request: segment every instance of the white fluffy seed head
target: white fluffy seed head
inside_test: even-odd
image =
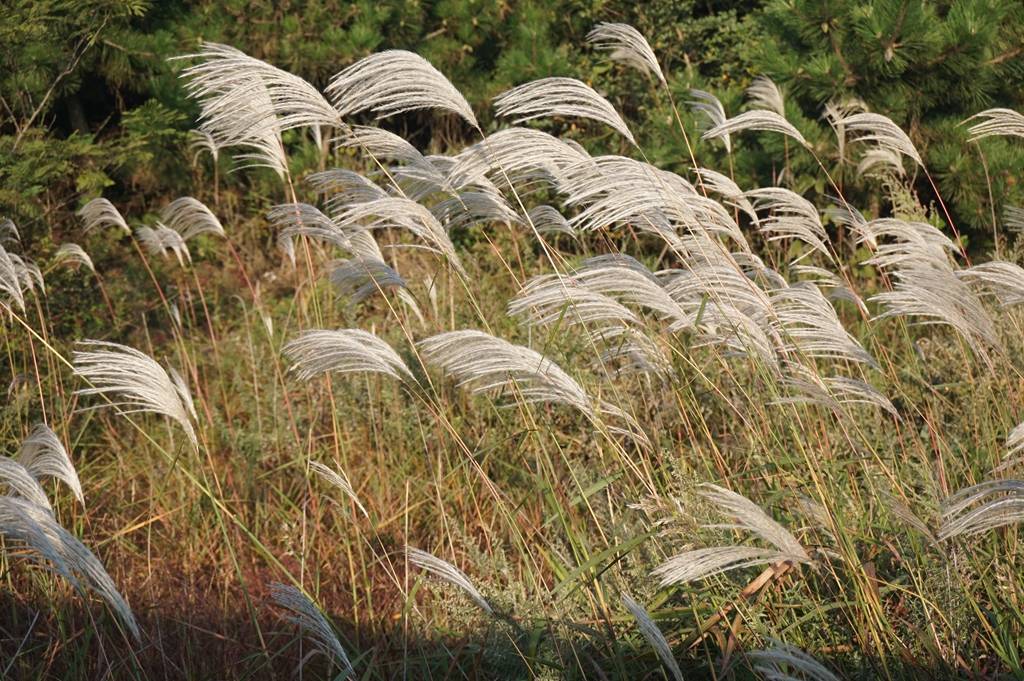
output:
[[[181,376],[173,369],[169,372],[147,355],[130,347],[114,343],[93,340],[79,341],[82,350],[76,350],[73,355],[74,373],[90,385],[75,392],[80,395],[100,395],[108,398],[113,406],[128,414],[136,412],[150,412],[163,415],[178,423],[185,431],[193,447],[198,449],[198,442],[192,422],[196,415],[189,390]]]
[[[84,222],[84,231],[88,232],[97,227],[112,226],[119,228],[126,234],[130,234],[131,230],[119,211],[109,200],[101,197],[90,201],[77,212]]]
[[[460,589],[477,605],[488,614],[494,614],[491,606],[475,587],[467,576],[460,570],[450,563],[419,549],[406,546],[406,555],[411,565],[428,572]]]
[[[657,78],[662,84],[666,84],[666,80],[653,50],[643,35],[634,27],[625,23],[612,23],[604,22],[598,24],[586,35],[586,40],[598,49],[608,51],[611,59]]]
[[[221,237],[227,236],[220,221],[206,205],[193,197],[185,196],[174,200],[164,208],[161,214],[162,222],[172,229],[180,234],[183,241],[187,241],[199,235],[208,233]]]
[[[328,373],[380,373],[399,380],[415,380],[405,363],[392,347],[372,333],[359,329],[341,329],[337,330],[312,330],[304,332],[284,346],[283,352],[292,363],[291,370],[303,381]]]
[[[84,505],[84,496],[79,478],[68,453],[56,433],[45,424],[41,423],[35,426],[28,437],[22,441],[17,460],[38,480],[45,477],[51,477],[61,480],[71,489],[78,501]]]
[[[68,242],[62,244],[58,249],[54,255],[54,261],[57,263],[75,266],[83,266],[95,274],[95,268],[91,258],[85,250],[77,244]]]
[[[341,71],[332,78],[326,90],[338,111],[343,117],[369,110],[379,118],[421,109],[438,109],[457,114],[474,127],[479,127],[473,111],[466,100],[445,76],[419,55],[401,50],[389,50],[369,55]]]
[[[347,654],[329,622],[316,605],[297,587],[274,582],[270,584],[271,596],[275,604],[289,612],[288,620],[299,626],[310,638],[318,651],[343,670],[346,675],[354,675],[354,670]]]
[[[664,635],[644,607],[627,594],[623,594],[622,599],[623,604],[634,618],[641,633],[655,651],[662,662],[669,670],[674,681],[683,681],[683,675],[670,646]]]
[[[516,124],[537,118],[556,117],[584,118],[604,123],[615,130],[635,146],[636,142],[626,123],[610,103],[585,83],[573,78],[554,77],[536,80],[513,88],[495,98],[496,115],[513,118]]]

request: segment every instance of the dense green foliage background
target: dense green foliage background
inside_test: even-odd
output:
[[[584,47],[584,34],[599,20],[627,21],[645,33],[661,60],[681,103],[692,86],[716,92],[732,115],[741,110],[743,90],[755,75],[768,74],[786,88],[788,116],[828,158],[832,135],[819,116],[828,99],[857,96],[907,129],[923,154],[962,231],[982,246],[1004,205],[1024,202],[1010,142],[998,138],[967,146],[963,118],[990,106],[1021,108],[1024,77],[1024,5],[1016,0],[876,0],[869,2],[822,0],[657,0],[641,3],[618,0],[565,0],[558,2],[459,0],[260,1],[6,0],[0,25],[0,213],[15,220],[30,240],[63,228],[74,209],[101,192],[123,204],[145,208],[152,198],[197,192],[197,177],[189,169],[186,135],[197,114],[175,75],[181,64],[167,59],[194,49],[201,40],[226,42],[323,86],[338,69],[373,51],[393,47],[413,50],[427,57],[461,89],[486,123],[491,98],[514,84],[549,75],[575,75],[594,84],[625,112],[650,160],[665,167],[684,166],[687,154],[663,96],[625,96],[645,89],[640,76],[611,65]],[[744,135],[736,171],[740,186],[761,186],[778,177],[779,137]],[[411,116],[386,122],[423,147],[444,145],[466,131],[429,117]],[[812,158],[795,158],[784,181],[798,191],[821,190],[822,177]],[[893,209],[874,198],[878,188],[847,175],[844,190],[853,202],[879,213]],[[696,153],[711,167],[725,167],[721,145],[701,144]],[[913,177],[923,206],[935,200],[928,183]],[[594,140],[607,151],[618,151],[618,140]],[[316,163],[312,154],[295,154],[296,163]],[[231,175],[234,184],[254,180]],[[689,127],[695,118],[683,112]]]

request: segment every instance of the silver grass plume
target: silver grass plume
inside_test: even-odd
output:
[[[355,126],[343,132],[339,139],[341,147],[365,150],[376,159],[383,159],[403,163],[415,169],[419,175],[443,189],[449,189],[445,175],[410,143],[400,136],[377,127],[369,126]]]
[[[1002,307],[1017,305],[1024,303],[1024,269],[1014,263],[998,260],[978,264],[955,272],[958,277],[972,285],[977,286],[990,295],[994,296]]]
[[[542,204],[534,207],[528,213],[529,220],[538,234],[563,234],[577,239],[577,233],[558,209],[551,206]]]
[[[738,209],[747,215],[755,225],[760,221],[753,205],[734,181],[729,177],[721,173],[705,168],[697,168],[697,172],[701,179],[702,185],[707,189],[720,195],[724,200],[725,205]]]
[[[693,99],[687,103],[694,111],[704,114],[705,119],[698,120],[698,128],[703,134],[710,129],[723,125],[728,119],[723,106],[719,99],[711,93],[697,89],[692,89],[688,92]],[[728,131],[715,136],[721,138],[728,153],[731,153],[731,138]]]
[[[25,311],[25,302],[19,272],[12,255],[0,244],[0,292],[5,293],[10,300],[19,310]]]
[[[22,464],[29,473],[38,480],[45,477],[51,477],[61,480],[71,489],[78,501],[84,505],[84,496],[79,478],[68,453],[56,433],[45,424],[41,423],[35,426],[27,438],[22,441],[17,460]]]
[[[864,152],[856,168],[856,177],[879,177],[883,178],[890,174],[902,177],[905,173],[901,154],[888,148],[882,147],[873,147]]]
[[[494,99],[496,116],[513,118],[515,124],[530,120],[555,116],[581,118],[598,121],[614,129],[636,147],[636,141],[625,122],[611,104],[585,83],[573,78],[552,77],[532,81],[509,90]]]
[[[852,141],[876,143],[880,147],[907,156],[923,167],[923,160],[907,134],[888,117],[874,113],[863,112],[850,114],[842,120],[842,124],[847,132],[854,136]]]
[[[966,119],[964,123],[977,119],[983,119],[969,127],[970,141],[975,141],[992,136],[1007,136],[1024,137],[1024,116],[1018,112],[1007,108],[992,108],[976,114]]]
[[[1004,226],[1010,231],[1018,233],[1024,233],[1024,208],[1009,205],[1004,209],[1003,220]]]
[[[84,220],[84,229],[86,233],[97,227],[112,226],[119,228],[126,234],[130,234],[131,230],[125,220],[115,206],[107,199],[100,197],[90,201],[76,213]]]
[[[0,220],[0,243],[21,243],[21,237],[18,229],[14,221],[8,218]]]
[[[755,78],[752,83],[746,90],[746,95],[755,108],[771,111],[785,118],[785,107],[783,95],[776,83],[769,77],[762,75]]]
[[[181,266],[185,266],[186,261],[191,262],[190,252],[181,234],[163,224],[158,222],[155,227],[141,226],[136,229],[135,236],[145,249],[152,255],[159,255],[167,259],[168,252],[173,253]]]
[[[938,541],[928,524],[924,521],[905,504],[894,496],[890,494],[883,492],[882,497],[891,514],[905,525],[919,533],[933,545],[938,546]]]
[[[218,162],[220,147],[209,132],[196,129],[188,132],[188,146],[189,150],[192,154],[192,163],[196,164],[203,153],[209,154],[214,165]]]
[[[54,255],[54,262],[62,264],[77,265],[83,266],[95,274],[95,268],[91,258],[88,254],[82,247],[74,243],[68,242],[62,244],[58,249]]]
[[[1008,467],[1020,459],[1013,458],[1024,450],[1024,421],[1016,426],[1008,433],[1005,444],[1006,450],[1004,461],[997,469],[998,470]]]
[[[388,197],[364,203],[350,205],[335,216],[336,223],[343,228],[351,229],[357,226],[370,230],[392,227],[400,227],[410,232],[425,244],[421,247],[444,256],[457,272],[464,277],[468,276],[448,235],[431,211],[420,204],[405,198],[395,197]]]
[[[355,373],[359,372],[380,373],[399,380],[415,380],[405,363],[392,347],[372,333],[358,329],[341,329],[337,330],[312,330],[304,332],[284,346],[283,352],[292,364],[290,368],[301,380],[308,380],[327,373]]]
[[[813,657],[797,647],[778,641],[773,641],[770,648],[744,653],[753,664],[753,669],[767,681],[839,681],[839,678]]]
[[[702,139],[708,139],[723,138],[728,135],[748,130],[777,132],[791,137],[805,147],[809,146],[808,142],[796,128],[784,118],[774,111],[757,109],[745,112],[724,121],[710,128],[703,133]]]
[[[495,191],[461,191],[455,195],[431,206],[430,211],[444,227],[448,231],[479,223],[494,223],[506,225],[520,224],[522,222],[518,215],[501,194]]]
[[[812,404],[832,410],[840,414],[844,413],[844,407],[851,405],[867,405],[881,409],[898,419],[899,414],[889,399],[870,384],[858,379],[842,376],[823,376],[816,369],[788,363],[781,385],[789,392],[788,396],[775,400],[773,404]]]
[[[734,524],[708,526],[719,528],[745,530],[773,545],[772,549],[736,545],[692,550],[676,555],[652,571],[652,575],[661,578],[661,586],[684,583],[704,578],[738,568],[777,562],[812,563],[812,558],[791,533],[765,513],[762,509],[748,499],[736,493],[713,484],[704,484],[701,495],[715,506],[718,512],[732,519]]]
[[[274,582],[270,584],[271,597],[275,604],[289,612],[288,620],[299,626],[303,632],[308,633],[316,649],[333,663],[342,669],[346,677],[356,674],[347,654],[329,622],[312,601],[297,587]]]
[[[338,111],[343,117],[369,110],[379,118],[421,109],[441,109],[458,115],[475,128],[479,127],[472,109],[458,90],[435,68],[427,61],[414,53],[401,50],[388,50],[370,55],[347,67],[332,78],[326,90]]]
[[[942,520],[936,536],[941,542],[961,536],[970,536],[986,532],[992,529],[1018,523],[1024,520],[1024,481],[1016,480],[996,480],[985,482],[962,489],[946,499],[942,506]]]
[[[45,492],[36,478],[21,462],[5,456],[0,456],[0,483],[7,487],[8,495],[12,494],[22,498],[40,508],[52,513],[52,507]]]
[[[347,478],[342,474],[321,463],[314,461],[310,461],[309,466],[312,471],[319,477],[345,494],[358,508],[362,512],[364,516],[368,517],[368,514],[355,492]]]
[[[193,197],[185,196],[174,200],[164,208],[161,214],[161,221],[172,229],[180,234],[183,241],[187,241],[201,234],[214,234],[220,237],[227,237],[220,221],[206,205]]]
[[[353,171],[339,168],[335,168],[314,173],[306,178],[307,183],[320,195],[326,199],[328,210],[340,209],[350,203],[360,203],[386,197],[387,193],[372,181]]]
[[[329,277],[331,282],[341,295],[356,304],[383,289],[393,287],[403,289],[407,288],[406,281],[392,268],[383,261],[372,257],[360,257],[333,262]]]
[[[526,403],[554,403],[574,407],[594,422],[600,413],[604,413],[624,421],[629,428],[631,436],[642,444],[646,443],[646,437],[634,419],[618,407],[604,402],[596,404],[579,383],[553,362],[536,351],[475,330],[458,330],[435,335],[419,342],[424,361],[453,376],[461,387],[466,387],[476,394],[513,386]]]
[[[178,57],[199,62],[183,70],[181,77],[188,79],[186,91],[201,104],[200,128],[208,134],[219,147],[243,146],[254,150],[242,158],[273,169],[282,177],[287,171],[287,163],[281,138],[282,131],[300,127],[310,127],[318,131],[320,127],[339,128],[344,125],[339,114],[316,88],[301,78],[250,56],[230,46],[203,42],[198,53]]]
[[[570,277],[558,274],[534,276],[508,304],[506,313],[511,317],[520,317],[530,327],[564,324],[569,326],[590,324],[637,325],[641,321],[628,309],[609,296],[580,285]]]
[[[769,241],[776,241],[784,239],[797,239],[807,244],[814,250],[822,253],[831,260],[832,256],[827,248],[828,236],[822,224],[817,208],[809,201],[793,191],[778,187],[771,187],[746,191],[744,196],[752,200],[757,209],[770,211],[770,215],[758,222],[757,226],[760,232],[766,235]]]
[[[846,129],[844,123],[845,118],[857,112],[862,112],[866,110],[866,104],[858,98],[854,98],[842,101],[832,100],[826,103],[822,117],[826,120],[836,135],[838,156],[841,162],[845,162],[845,149],[847,141]]]
[[[197,417],[190,392],[183,378],[173,368],[168,372],[149,356],[133,348],[115,343],[87,339],[78,343],[85,350],[76,350],[73,354],[74,373],[90,385],[75,392],[80,395],[101,395],[111,400],[111,405],[123,413],[150,412],[166,416],[181,426],[194,448],[198,449],[198,441],[192,422]]]
[[[678,664],[664,635],[644,607],[627,594],[622,594],[622,600],[623,604],[634,618],[641,633],[655,651],[662,662],[668,669],[675,681],[683,681],[683,676]]]
[[[32,261],[19,255],[12,253],[8,253],[7,256],[13,266],[20,287],[23,293],[28,292],[36,293],[37,290],[45,295],[45,285],[41,269]]]
[[[479,181],[484,176],[504,182],[506,178],[514,184],[528,185],[543,182],[554,184],[561,176],[563,169],[590,158],[588,154],[560,139],[542,131],[528,128],[514,127],[493,133],[459,153],[447,174],[452,187],[461,188]]]
[[[101,596],[137,641],[140,637],[139,629],[131,610],[101,563],[89,549],[55,521],[47,511],[34,504],[12,497],[0,497],[0,536],[21,543],[51,563],[56,571],[81,592],[87,586]]]
[[[452,564],[417,548],[406,546],[406,554],[409,562],[416,567],[432,574],[446,582],[455,586],[461,590],[477,605],[488,614],[493,614],[494,612],[490,604],[483,597],[464,573]]]
[[[849,361],[867,364],[877,368],[875,360],[850,333],[845,330],[834,308],[817,287],[809,283],[798,283],[783,289],[775,289],[769,293],[774,316],[770,321],[788,346],[788,350],[805,357]]]
[[[613,23],[603,22],[598,24],[586,35],[586,40],[598,49],[608,51],[611,60],[628,66],[646,74],[653,74],[663,85],[667,82],[655,54],[644,36],[634,27],[625,23]]]
[[[333,220],[313,205],[302,203],[290,203],[273,206],[267,213],[267,218],[278,231],[278,245],[289,257],[294,266],[295,260],[293,241],[296,237],[302,236],[333,245],[346,250],[351,250],[352,246],[349,233]]]

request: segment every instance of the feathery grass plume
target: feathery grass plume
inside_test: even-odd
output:
[[[214,165],[216,165],[219,159],[219,152],[220,148],[216,141],[210,133],[199,129],[188,131],[188,148],[192,155],[192,163],[197,164],[200,157],[203,153],[209,154]]]
[[[879,293],[871,297],[868,301],[880,303],[885,310],[874,319],[905,316],[917,318],[919,324],[944,324],[950,326],[965,338],[974,350],[984,355],[985,346],[998,347],[1000,343],[995,325],[979,299],[971,292],[967,285],[948,268],[933,267],[929,264],[917,265],[909,264],[894,272],[896,282],[892,290]]]
[[[811,358],[842,360],[864,363],[877,368],[877,362],[843,326],[834,308],[817,287],[809,283],[798,283],[783,289],[775,289],[768,293],[775,316],[770,320],[787,346],[787,351]]]
[[[702,139],[708,139],[723,138],[734,133],[750,130],[777,132],[791,137],[805,147],[809,147],[808,143],[799,131],[784,118],[774,111],[758,109],[745,112],[717,124],[705,131],[702,135]]]
[[[468,276],[447,233],[429,209],[409,199],[397,197],[388,197],[364,203],[350,205],[335,217],[338,225],[349,230],[359,225],[368,230],[396,227],[404,228],[425,243],[421,248],[443,255],[457,272],[464,277]]]
[[[162,222],[171,229],[179,233],[183,241],[187,241],[201,234],[209,233],[222,237],[227,237],[220,221],[205,204],[192,197],[186,196],[174,200],[165,207],[161,214]]]
[[[1024,303],[1024,269],[1014,263],[996,260],[978,264],[962,270],[958,270],[954,273],[961,279],[980,288],[987,293],[995,297],[1001,306],[1006,307]]]
[[[822,289],[828,289],[828,301],[845,300],[856,305],[865,317],[869,314],[866,306],[862,299],[848,287],[841,277],[830,270],[810,265],[795,265],[790,268],[790,273],[795,276],[809,276],[814,278],[805,281]]]
[[[14,221],[8,218],[0,220],[0,242],[9,242],[20,243],[21,239],[19,231]]]
[[[625,122],[611,104],[588,85],[574,78],[552,77],[532,81],[508,90],[494,99],[496,115],[500,117],[512,117],[515,124],[539,118],[554,117],[570,117],[594,120],[609,125],[636,147],[636,141]]]
[[[155,227],[141,226],[136,229],[135,235],[137,239],[151,255],[159,255],[167,259],[169,251],[173,253],[181,266],[184,267],[186,261],[191,262],[190,253],[181,234],[163,224],[158,222]]]
[[[454,196],[433,205],[429,210],[448,232],[463,227],[480,223],[496,223],[506,225],[521,224],[522,220],[499,192],[493,191],[461,191]]]
[[[201,105],[200,128],[212,137],[218,148],[240,146],[253,150],[239,157],[252,165],[270,167],[283,177],[287,172],[287,160],[281,138],[281,131],[299,127],[311,127],[318,131],[320,127],[340,128],[344,125],[339,114],[317,89],[301,78],[250,56],[230,46],[203,42],[198,53],[180,56],[176,59],[199,60],[196,64],[183,70],[180,76],[188,80],[185,91]]]
[[[689,94],[693,99],[688,102],[689,106],[695,111],[704,114],[704,119],[698,119],[698,129],[705,134],[709,129],[724,125],[728,119],[722,103],[712,93],[697,89],[690,89]],[[731,154],[731,138],[728,131],[715,136],[722,139],[727,152]]]
[[[744,530],[773,545],[772,549],[735,545],[691,550],[674,556],[652,571],[652,575],[661,578],[661,587],[685,583],[719,574],[730,570],[768,563],[787,562],[796,564],[813,562],[812,558],[792,534],[746,497],[713,484],[703,484],[701,495],[717,508],[718,512],[732,519],[735,524],[706,526],[712,528]]]
[[[368,518],[368,514],[355,492],[347,478],[342,474],[321,463],[314,461],[310,461],[309,465],[311,470],[328,483],[342,491],[360,510]]]
[[[493,614],[493,609],[463,572],[450,563],[417,548],[406,546],[406,554],[409,562],[416,567],[430,573],[462,590],[477,605],[488,614]]]
[[[372,181],[353,171],[339,168],[335,168],[310,174],[305,180],[320,196],[325,197],[327,210],[334,211],[342,209],[349,203],[361,203],[387,197],[387,193]]]
[[[615,432],[627,435],[645,447],[648,442],[645,434],[633,417],[616,406],[605,402],[595,402],[586,392],[579,383],[553,362],[532,349],[514,344],[477,330],[458,330],[434,335],[418,343],[425,363],[432,365],[453,376],[460,387],[465,387],[475,394],[515,386],[518,395],[527,403],[550,403],[567,405],[577,409],[594,423],[602,413],[624,421],[629,430],[611,429]]]
[[[458,115],[475,128],[480,127],[469,104],[449,80],[427,61],[415,53],[399,50],[388,50],[369,55],[339,72],[331,80],[326,90],[336,108],[343,117],[369,110],[379,118],[421,109],[441,109]]]
[[[908,527],[916,531],[928,540],[933,546],[938,546],[938,540],[927,523],[925,522],[904,503],[894,496],[884,491],[881,495],[882,499],[892,515]]]
[[[586,35],[586,40],[596,48],[610,52],[609,56],[611,60],[628,66],[646,74],[653,74],[663,85],[667,83],[656,56],[644,36],[634,27],[625,23],[600,22]]]
[[[621,599],[623,604],[634,618],[641,633],[655,651],[662,662],[668,669],[675,681],[683,681],[683,676],[669,644],[661,630],[647,612],[645,608],[636,601],[628,594],[623,594]]]
[[[942,509],[942,520],[936,536],[941,542],[961,536],[970,536],[986,532],[990,530],[1024,521],[1024,480],[994,480],[977,484],[958,491],[943,502]]]
[[[108,605],[136,640],[140,639],[139,629],[131,610],[101,563],[87,547],[57,523],[50,513],[37,505],[14,497],[0,496],[0,537],[19,542],[35,552],[52,564],[56,571],[81,592],[85,584],[106,601]]]
[[[1004,210],[1003,218],[1004,226],[1010,231],[1018,233],[1024,233],[1024,208],[1008,205]]]
[[[1024,450],[1024,421],[1013,428],[1007,436],[1005,446],[1007,451],[1004,459],[1004,463],[999,466],[997,470],[1008,467],[1020,459],[1012,458]]]
[[[441,155],[425,156],[423,165],[414,165],[392,166],[388,171],[396,184],[407,198],[419,202],[435,194],[450,194],[456,191],[451,185],[448,178],[456,159]],[[493,185],[487,178],[479,177],[474,184],[479,185],[487,185],[489,190]],[[499,191],[494,187],[495,192]]]
[[[769,242],[787,239],[796,239],[805,243],[814,250],[824,254],[832,261],[832,257],[826,245],[828,238],[817,209],[810,201],[790,190],[778,187],[770,187],[746,191],[744,196],[752,200],[757,210],[768,210],[771,214],[757,223],[758,230],[767,236]],[[796,260],[808,257],[810,251]]]
[[[773,401],[774,404],[814,404],[842,414],[845,406],[858,404],[871,406],[884,410],[899,420],[899,414],[889,399],[871,385],[858,379],[841,376],[822,376],[816,369],[790,363],[786,367],[786,374],[782,380],[782,386],[791,394]]]
[[[131,230],[125,220],[115,206],[107,199],[100,197],[90,201],[77,211],[77,215],[84,220],[84,232],[88,232],[97,227],[112,226],[117,227],[127,234],[131,234]]]
[[[44,294],[46,293],[44,280],[41,269],[32,261],[19,255],[12,253],[8,253],[8,257],[13,266],[23,293],[28,292],[35,293],[37,290]]]
[[[628,309],[610,297],[582,286],[570,277],[559,274],[550,274],[532,277],[517,295],[507,303],[507,314],[511,317],[520,317],[525,324],[531,327],[564,324],[570,326],[590,324],[620,326],[640,323],[639,319]]]
[[[693,316],[671,297],[656,277],[649,272],[641,263],[633,259],[614,259],[599,256],[583,262],[574,279],[579,285],[593,292],[609,296],[626,305],[653,311],[660,319],[680,328],[693,324]]]
[[[725,205],[738,209],[750,217],[753,224],[757,225],[759,219],[754,207],[736,183],[726,175],[706,168],[697,168],[696,170],[704,187],[709,190],[720,195],[724,200]]]
[[[17,267],[9,252],[0,245],[0,292],[5,293],[19,310],[24,311],[25,307],[24,295],[22,291],[21,278]]]
[[[16,495],[47,511],[52,513],[52,507],[45,492],[33,474],[20,462],[5,456],[0,456],[0,484],[7,485],[8,493]]]
[[[350,373],[361,372],[380,373],[399,380],[416,381],[405,363],[392,347],[372,333],[358,329],[341,329],[337,330],[313,330],[305,331],[284,346],[283,352],[292,364],[290,368],[301,380],[308,380],[327,373]]]
[[[633,327],[615,326],[595,330],[591,335],[596,343],[600,343],[606,346],[599,356],[598,367],[612,367],[615,375],[631,373],[665,377],[672,372],[672,363],[664,350],[650,337],[641,330]]]
[[[554,185],[561,177],[562,169],[588,159],[586,152],[560,139],[542,131],[528,128],[514,127],[495,132],[460,152],[455,158],[448,175],[450,185],[456,188],[462,188],[485,177],[491,177],[504,183],[506,178],[515,185],[525,187],[539,183]]]
[[[274,206],[267,212],[267,218],[278,231],[278,245],[288,256],[294,266],[295,261],[293,238],[303,236],[330,244],[346,250],[352,251],[352,243],[347,232],[337,223],[314,206],[304,203],[288,203]]]
[[[975,114],[964,121],[961,124],[977,119],[982,119],[981,122],[976,123],[968,128],[970,135],[970,141],[975,141],[992,136],[1009,136],[1024,137],[1024,115],[1016,111],[1005,108],[993,108]]]
[[[843,120],[854,113],[866,111],[866,103],[858,98],[853,98],[842,101],[830,100],[824,107],[823,116],[833,130],[836,135],[838,156],[841,162],[845,162],[845,149],[847,141],[846,129]]]
[[[842,124],[847,132],[854,136],[850,142],[866,142],[875,143],[880,147],[907,156],[923,167],[923,160],[910,139],[905,132],[890,119],[884,115],[866,112],[860,112],[851,114],[843,118]]]
[[[84,505],[84,496],[79,478],[68,453],[55,432],[44,423],[38,423],[22,442],[17,459],[36,480],[46,477],[51,477],[61,480],[71,489],[78,501]]]
[[[785,118],[785,107],[783,95],[776,83],[769,77],[762,75],[756,77],[750,86],[746,89],[745,94],[755,108],[774,112]]]
[[[403,138],[393,133],[374,126],[354,126],[346,130],[337,138],[343,148],[352,148],[365,150],[376,159],[383,159],[404,163],[416,170],[417,176],[444,190],[450,190],[445,174],[419,152],[413,145]]]
[[[294,586],[274,582],[270,584],[271,597],[275,604],[289,612],[288,620],[297,625],[309,635],[316,649],[333,663],[341,668],[346,677],[354,676],[355,672],[347,654],[329,622],[319,609],[301,590]],[[305,662],[308,656],[299,663],[300,668]]]
[[[884,179],[887,175],[904,176],[905,172],[901,154],[890,149],[882,147],[870,148],[864,152],[856,168],[856,174],[858,178],[865,177],[875,177]]]
[[[813,657],[797,647],[778,641],[772,641],[772,646],[766,649],[744,653],[753,664],[753,669],[767,681],[839,681],[839,678]]]
[[[922,266],[926,265],[945,270],[950,268],[949,254],[958,253],[958,247],[951,239],[931,224],[920,222],[909,222],[891,218],[881,218],[866,222],[861,222],[854,230],[857,234],[857,242],[869,245],[874,251],[873,257],[861,264],[870,264],[885,270],[895,269],[907,262],[912,266]]]
[[[86,350],[75,350],[73,354],[74,373],[90,385],[75,392],[79,395],[101,395],[111,400],[110,406],[116,407],[124,414],[147,412],[163,415],[178,423],[185,432],[194,448],[198,449],[198,441],[192,422],[197,417],[189,389],[183,378],[172,368],[167,371],[147,355],[131,347],[104,341],[87,340],[77,342]]]
[[[563,234],[578,239],[577,233],[558,209],[546,204],[541,204],[531,209],[528,213],[529,221],[539,234]]]
[[[95,268],[91,258],[82,247],[75,243],[68,242],[61,244],[54,256],[54,263],[84,266],[95,274]]]
[[[331,282],[341,295],[356,304],[382,289],[390,287],[407,288],[407,283],[396,271],[380,259],[369,257],[359,257],[354,259],[334,261],[329,277]]]

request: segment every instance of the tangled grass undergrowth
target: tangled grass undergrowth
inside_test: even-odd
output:
[[[1024,517],[1021,409],[1024,278],[1011,208],[996,258],[971,261],[943,207],[920,206],[907,176],[928,172],[907,133],[857,102],[830,102],[824,115],[839,153],[814,147],[785,116],[784,92],[764,77],[751,86],[749,110],[729,116],[712,93],[694,91],[677,112],[707,123],[677,172],[648,165],[628,123],[596,89],[572,78],[539,79],[496,97],[495,111],[514,125],[485,134],[459,90],[420,56],[398,50],[372,55],[340,72],[325,91],[228,46],[210,44],[183,58],[186,89],[201,105],[196,144],[214,157],[231,152],[244,173],[268,167],[281,181],[264,216],[237,216],[216,200],[180,197],[143,225],[100,197],[81,208],[81,243],[60,244],[42,269],[21,253],[16,225],[3,224],[0,279],[10,384],[4,436],[20,454],[0,460],[4,575],[0,676],[80,678],[307,678],[993,678],[1022,674],[1022,573],[1017,525]],[[118,340],[59,337],[43,276],[68,266],[97,285]],[[787,156],[764,187],[739,188],[726,170],[700,167],[699,147],[751,134],[785,135]],[[479,138],[464,148],[428,156],[392,132],[356,123],[360,111],[383,117],[420,108],[458,116]],[[632,26],[604,23],[590,34],[595,47],[625,68],[641,70],[677,106],[654,52]],[[842,196],[835,164],[875,175],[886,215],[865,215]],[[143,283],[118,282],[85,250],[93,239],[111,242],[146,270]],[[805,196],[786,186],[789,154],[809,154],[818,160],[828,191]],[[612,130],[603,154],[543,131],[551,118]],[[973,138],[1023,136],[1018,113],[995,108],[967,121]],[[320,172],[296,177],[288,158],[296,128],[311,136],[322,155]],[[120,320],[108,290],[147,301],[138,319]],[[262,231],[258,240],[238,240],[231,226],[244,222]],[[74,497],[48,495],[50,477],[64,482]],[[355,152],[363,170],[328,167]],[[279,246],[280,264],[267,263],[263,245]]]

